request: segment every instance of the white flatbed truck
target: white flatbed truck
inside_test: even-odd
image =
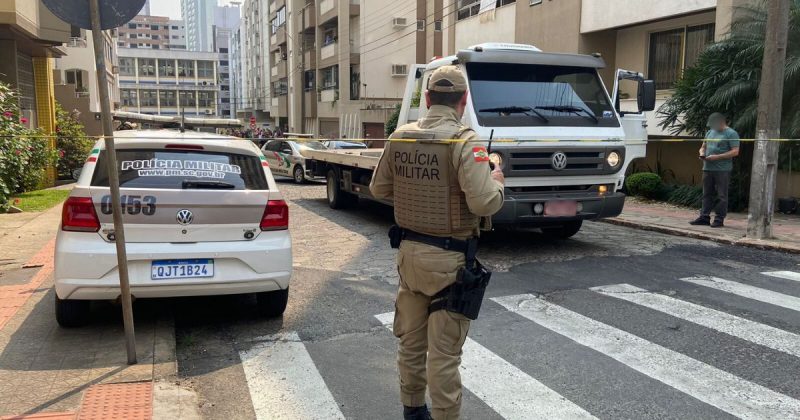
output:
[[[632,161],[645,156],[647,137],[645,112],[654,110],[655,86],[638,73],[617,69],[613,92],[610,96],[597,71],[606,65],[601,57],[590,55],[546,53],[532,46],[515,44],[482,44],[460,51],[457,55],[435,60],[426,65],[412,66],[397,126],[423,118],[428,109],[423,92],[431,73],[438,67],[454,64],[461,68],[468,80],[470,94],[463,122],[474,130],[484,142],[493,137],[490,152],[500,155],[506,180],[504,207],[493,217],[493,224],[537,227],[553,237],[567,238],[578,232],[583,220],[615,217],[621,213],[625,198],[622,189],[626,170]],[[356,150],[309,150],[303,153],[307,160],[307,170],[317,176],[326,176],[328,203],[333,208],[344,208],[356,202],[358,197],[372,199],[368,186],[383,149],[360,149]],[[638,112],[623,112],[620,108],[619,85],[624,79],[638,83]]]

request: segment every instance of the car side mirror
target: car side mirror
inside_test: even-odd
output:
[[[655,109],[656,101],[656,88],[654,80],[644,80],[639,83],[638,93],[637,96],[638,108],[640,112],[652,111]]]

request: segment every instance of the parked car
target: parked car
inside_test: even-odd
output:
[[[318,141],[269,140],[261,149],[264,154],[273,174],[292,178],[298,184],[314,179],[314,175],[307,171],[305,158],[301,152],[306,149],[321,150],[327,148],[324,144]]]
[[[120,131],[115,133],[131,290],[135,298],[148,298],[255,293],[260,311],[267,316],[279,316],[286,309],[292,265],[292,249],[288,220],[288,208],[259,149],[251,142],[205,133],[160,130],[156,131]],[[60,325],[70,327],[82,325],[90,319],[90,300],[115,300],[120,294],[111,201],[104,143],[99,141],[86,162],[75,187],[63,207],[61,227],[56,240],[54,281],[56,318]]]
[[[330,141],[324,141],[323,144],[329,149],[366,149],[367,145],[362,142],[349,141],[339,140],[332,140]]]

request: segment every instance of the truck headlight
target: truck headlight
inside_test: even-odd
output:
[[[620,163],[620,156],[618,152],[614,151],[607,156],[607,162],[609,166],[613,168],[617,167]]]

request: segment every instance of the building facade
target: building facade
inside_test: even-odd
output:
[[[442,20],[445,9],[443,0],[406,0],[402,1],[380,0],[361,1],[357,0],[272,0],[269,5],[269,48],[272,65],[270,70],[272,116],[275,125],[292,132],[312,133],[323,137],[384,138],[384,124],[395,107],[402,99],[407,74],[412,64],[426,62],[444,51]]]
[[[183,50],[187,49],[186,44],[186,28],[184,20],[169,20],[168,24],[169,26],[169,43],[168,48],[175,50]]]
[[[219,54],[212,52],[179,51],[136,49],[118,49],[119,67],[120,110],[125,111],[161,115],[179,115],[183,113],[188,116],[219,116],[218,102],[219,92]]]
[[[170,49],[170,18],[163,16],[138,15],[129,22],[118,29],[118,48]]]
[[[255,118],[257,126],[275,128],[271,117],[272,107],[270,85],[270,73],[272,56],[269,51],[268,0],[246,0],[243,5],[241,21],[239,27],[240,63],[242,75],[242,91],[240,99],[236,97],[238,116],[243,119],[248,120]]]
[[[66,52],[64,56],[55,59],[54,66],[55,97],[57,101],[66,111],[78,116],[79,120],[84,126],[88,135],[102,135],[103,131],[100,118],[101,108],[97,84],[92,32],[87,30],[73,27],[73,33],[65,48]],[[119,107],[119,92],[117,76],[118,71],[116,30],[103,31],[103,39],[105,64],[112,109]]]
[[[244,63],[246,60],[247,52],[243,46],[243,39],[246,35],[244,26],[240,20],[240,25],[233,29],[231,35],[231,45],[229,57],[230,58],[231,82],[231,103],[232,115],[236,118],[245,118],[249,119],[249,114],[245,115],[246,105],[248,102],[246,95],[248,89],[246,83],[247,80],[244,73]]]
[[[188,50],[193,51],[212,51],[213,41],[213,32],[212,27],[214,23],[214,16],[217,5],[217,0],[181,0],[181,6],[182,16],[186,26],[186,45]]]

